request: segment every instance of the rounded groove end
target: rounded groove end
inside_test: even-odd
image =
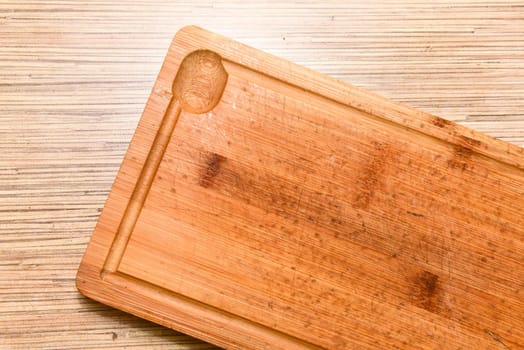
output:
[[[183,110],[192,113],[199,114],[208,112],[214,108],[219,102],[226,85],[228,75],[222,63],[221,57],[213,51],[207,50],[198,50],[189,54],[183,59],[173,84],[173,93],[175,97],[180,103]]]

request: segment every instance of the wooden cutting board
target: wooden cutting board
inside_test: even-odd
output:
[[[77,285],[81,292],[96,300],[226,348],[235,349],[362,349],[370,348],[511,349],[524,348],[524,154],[523,149],[314,72],[196,27],[186,27],[175,36],[78,272]]]

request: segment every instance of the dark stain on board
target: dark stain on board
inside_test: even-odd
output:
[[[505,349],[509,350],[510,348],[505,344],[503,340],[499,335],[492,331],[488,329],[484,329],[484,332],[488,334],[502,349]]]
[[[215,153],[211,152],[206,152],[201,154],[203,161],[203,170],[199,178],[199,185],[205,188],[210,187],[213,183],[215,177],[220,173],[222,163],[227,160],[225,157]]]
[[[372,143],[373,148],[369,155],[369,162],[363,166],[362,170],[356,181],[355,195],[354,195],[352,203],[353,207],[357,209],[367,209],[380,181],[380,178],[385,175],[383,174],[387,162],[392,153],[389,145],[387,144],[376,142]]]
[[[453,169],[457,169],[463,171],[467,169],[469,159],[470,159],[473,152],[468,148],[459,145],[455,145],[453,149],[453,155],[447,162],[448,168]]]
[[[433,117],[433,118],[431,121],[432,124],[440,128],[444,128],[445,127],[450,126],[454,123],[450,121],[439,117]]]
[[[468,164],[470,163],[472,155],[475,153],[474,149],[478,148],[482,145],[481,141],[470,138],[466,136],[460,136],[456,145],[453,146],[453,154],[451,158],[447,162],[448,167],[451,169],[458,169],[464,171],[468,168]]]
[[[412,289],[411,294],[413,301],[415,305],[423,308],[428,311],[432,312],[436,312],[440,309],[439,292],[439,277],[436,275],[428,271],[423,271],[416,274],[412,280]]]
[[[409,211],[406,212],[411,215],[417,217],[422,218],[426,217],[423,214],[415,212]]]
[[[473,139],[463,135],[462,134],[459,138],[461,144],[465,146],[463,147],[477,147],[477,148],[481,146],[482,142],[478,140]]]
[[[263,168],[251,167],[215,153],[199,151],[192,153],[192,157],[198,159],[195,177],[196,184],[209,189],[226,197],[234,198],[248,204],[255,206],[269,214],[277,215],[295,222],[289,227],[280,227],[281,231],[288,235],[292,234],[287,230],[294,230],[302,224],[311,224],[342,232],[347,230],[346,225],[345,204],[327,191],[316,191],[304,186],[288,181],[281,177],[272,174]],[[326,186],[331,186],[330,182],[326,179]]]

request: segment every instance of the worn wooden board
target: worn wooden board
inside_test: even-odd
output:
[[[524,346],[524,217],[524,149],[348,85],[196,27],[185,27],[175,37],[93,235],[77,276],[77,285],[84,294],[99,301],[230,349],[328,349],[392,347],[411,348],[516,348]]]

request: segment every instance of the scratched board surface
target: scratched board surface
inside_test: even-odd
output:
[[[493,192],[494,187],[516,189],[523,184],[510,176],[493,174],[490,165],[463,147],[440,144],[425,147],[425,136],[415,137],[408,131],[364,119],[353,111],[344,111],[346,121],[315,106],[317,101],[290,98],[278,91],[279,85],[261,85],[236,77],[231,72],[223,102],[212,112],[197,116],[184,113],[179,121],[121,265],[121,271],[197,299],[210,298],[216,306],[263,323],[281,318],[290,319],[285,330],[333,348],[338,334],[345,333],[361,338],[353,329],[375,329],[377,320],[384,322],[376,341],[405,327],[413,329],[410,342],[422,343],[435,325],[405,316],[419,308],[447,317],[477,323],[476,314],[481,310],[489,319],[501,312],[505,299],[518,301],[524,297],[513,272],[518,266],[523,242],[511,241],[511,235],[523,230],[522,221],[505,235],[490,237],[490,233],[502,231],[508,215],[518,215],[523,200],[519,195]],[[475,304],[467,302],[471,295],[458,293],[470,285],[480,288]],[[469,244],[483,246],[485,252],[470,252]],[[151,239],[165,243],[160,246],[151,249]],[[521,309],[513,309],[514,317],[522,319]],[[386,319],[399,317],[403,322],[390,323]],[[395,305],[405,303],[405,310],[397,310]]]
[[[379,105],[338,101],[330,91],[341,88],[342,84],[196,28],[187,28],[176,38],[98,225],[79,274],[79,288],[90,297],[229,348],[265,348],[328,349],[392,347],[403,348],[479,348],[524,346],[524,262],[524,178],[522,150],[438,118],[411,110],[400,123],[393,119],[399,104],[363,94]],[[147,167],[147,153],[155,135],[151,130],[162,129],[170,112],[159,97],[163,80],[172,82],[184,54],[202,46],[219,53],[228,78],[219,102],[209,111],[198,113],[182,108],[137,216],[114,270],[100,273],[111,243],[126,219],[125,202],[140,186],[140,166]],[[195,312],[214,321],[207,324],[175,315],[188,309],[181,302],[199,309]],[[348,95],[366,93],[343,83]]]

